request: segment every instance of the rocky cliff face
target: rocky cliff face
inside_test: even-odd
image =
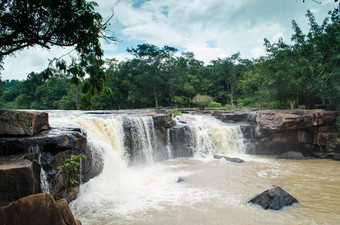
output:
[[[339,112],[334,111],[318,110],[265,110],[257,112],[256,123],[256,132],[255,136],[257,141],[255,152],[257,154],[273,154],[278,155],[290,151],[295,151],[303,153],[306,156],[310,156],[320,158],[328,158],[338,160],[340,160],[340,146],[339,133],[336,132],[335,122],[336,118],[340,116]]]

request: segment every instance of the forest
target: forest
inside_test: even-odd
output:
[[[257,107],[260,102],[264,108],[279,109],[325,107],[331,109],[340,109],[340,14],[334,10],[321,24],[317,23],[313,14],[309,10],[306,15],[309,21],[309,30],[307,34],[303,33],[296,22],[292,21],[293,34],[290,43],[280,38],[276,44],[264,39],[264,45],[266,49],[266,55],[256,59],[244,59],[238,52],[227,58],[218,58],[205,65],[202,61],[197,60],[192,52],[185,52],[179,53],[176,48],[169,46],[160,47],[147,43],[126,49],[134,58],[123,61],[118,61],[114,58],[105,60],[103,77],[105,82],[102,88],[90,96],[90,105],[84,104],[85,94],[89,88],[88,76],[83,76],[78,82],[74,82],[74,78],[63,69],[46,79],[45,71],[38,73],[31,72],[24,81],[12,80],[0,80],[0,108],[29,109],[84,109],[88,108],[106,110],[142,108],[175,107],[198,107],[228,108]]]

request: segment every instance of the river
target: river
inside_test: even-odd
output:
[[[149,159],[145,163],[134,166],[129,166],[124,151],[124,132],[122,126],[125,117],[132,117],[127,115],[88,115],[78,112],[64,113],[66,112],[50,112],[50,121],[52,126],[76,125],[84,128],[88,131],[89,142],[97,146],[102,152],[104,160],[103,172],[97,177],[82,185],[80,189],[80,196],[70,204],[71,209],[75,215],[84,225],[91,224],[134,224],[138,225],[167,224],[296,224],[340,224],[340,162],[327,160],[305,160],[301,161],[285,160],[277,160],[272,157],[248,155],[244,153],[244,146],[240,142],[241,138],[233,125],[233,138],[224,138],[230,130],[223,124],[208,116],[204,117],[191,116],[185,121],[192,121],[193,126],[192,130],[197,130],[193,140],[198,143],[194,157],[188,158],[175,158],[161,161],[149,160],[150,155],[142,157]],[[272,185],[280,186],[296,198],[300,203],[285,208],[279,211],[267,210],[247,203],[252,197],[272,187]],[[215,159],[211,156],[216,153],[221,153],[242,158],[246,162],[239,164]],[[148,122],[140,123],[141,128],[135,131],[146,133],[143,138],[152,138],[152,127],[146,128]],[[152,145],[152,139],[140,148],[146,148],[148,153]],[[145,116],[141,115],[133,118],[146,120]],[[184,181],[177,184],[178,177],[182,177]],[[207,136],[211,138],[213,142],[206,140]],[[230,139],[234,139],[231,144]]]

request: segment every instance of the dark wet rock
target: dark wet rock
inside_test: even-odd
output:
[[[191,138],[192,134],[190,129],[189,127],[185,125],[181,125],[181,126],[178,125],[170,129],[170,139],[172,147],[172,157],[176,158],[179,157],[192,157],[193,155],[194,150],[195,146],[192,146]]]
[[[50,129],[48,118],[48,113],[42,112],[21,111],[15,110],[10,110],[0,109],[0,135],[13,136],[31,136],[36,133],[46,130]]]
[[[87,139],[86,137],[86,133],[83,129],[77,128],[73,129],[69,128],[61,128],[59,129],[54,129],[46,131],[41,132],[33,136],[25,137],[0,137],[0,155],[6,155],[22,153],[33,152],[43,149],[45,151],[51,152],[55,154],[60,151],[69,150],[77,150],[81,152],[86,148]]]
[[[37,194],[28,196],[20,199],[6,206],[0,207],[0,216],[1,224],[22,225],[35,225],[39,224],[58,225],[81,225],[80,221],[76,220],[66,201],[62,200],[56,202],[51,195],[43,193]]]
[[[183,177],[178,177],[177,182],[177,183],[184,182],[185,181]]]
[[[285,191],[281,188],[277,186],[269,190],[267,190],[251,199],[248,203],[251,203],[256,204],[260,206],[266,210],[269,209],[275,210],[279,210],[284,207],[293,205],[294,203],[298,203],[298,200]]]
[[[245,162],[245,161],[239,158],[234,158],[218,155],[214,155],[213,157],[216,159],[222,159],[222,158],[226,160],[226,161],[238,163],[242,163]]]
[[[301,154],[303,153],[291,151],[289,152],[287,152],[275,158],[280,159],[296,160],[305,160],[310,159],[309,157],[305,157]]]
[[[169,128],[175,125],[175,123],[172,119],[172,117],[170,113],[160,113],[152,112],[147,114],[147,115],[152,116],[154,122],[154,126],[156,129],[161,127],[165,128]]]
[[[6,158],[1,157],[0,160],[0,206],[6,205],[11,202],[23,197],[34,194],[35,188],[34,176],[33,171],[32,162],[28,160],[24,159],[20,159]]]

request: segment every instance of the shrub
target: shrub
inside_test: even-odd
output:
[[[192,102],[196,105],[202,110],[204,110],[213,100],[214,99],[210,96],[206,95],[201,95],[197,94],[193,99]]]
[[[214,101],[210,103],[208,107],[215,108],[221,108],[222,106],[222,104]]]

